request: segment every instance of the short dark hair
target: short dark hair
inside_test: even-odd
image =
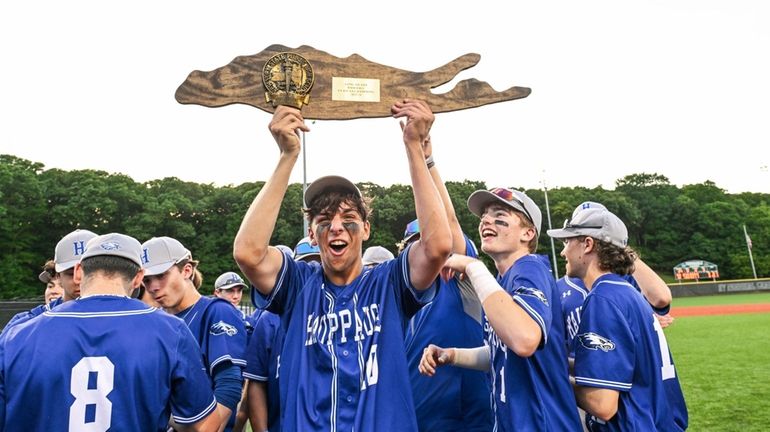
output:
[[[104,255],[99,255],[84,259],[80,262],[84,273],[84,278],[88,278],[91,274],[101,273],[108,277],[113,277],[118,276],[126,282],[130,282],[134,278],[141,268],[138,264],[128,259],[116,256]]]
[[[604,271],[608,271],[620,275],[629,275],[633,273],[635,268],[634,263],[636,259],[636,252],[629,247],[621,248],[611,243],[600,240],[594,238],[594,243],[599,262],[599,268]]]
[[[353,193],[334,190],[320,195],[311,202],[309,207],[302,209],[308,221],[312,221],[315,216],[325,213],[336,213],[344,202],[349,205],[358,212],[364,222],[368,221],[369,212],[368,203],[366,199]]]

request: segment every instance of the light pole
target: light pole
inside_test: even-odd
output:
[[[549,203],[547,193],[547,188],[545,178],[545,170],[543,170],[543,179],[542,181],[544,192],[548,225],[548,229],[552,229],[551,217],[550,212]],[[556,256],[554,239],[551,236],[550,240],[552,252],[553,262],[553,272],[556,279],[560,278],[559,277],[557,262],[557,256]]]
[[[754,279],[757,279],[757,276],[753,259],[752,250],[752,246],[750,238],[747,233],[746,227],[744,223],[743,228],[744,234],[749,256]]]

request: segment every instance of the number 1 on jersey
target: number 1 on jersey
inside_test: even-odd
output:
[[[653,318],[653,325],[658,337],[659,346],[660,348],[662,365],[661,370],[662,380],[670,379],[675,377],[675,369],[673,363],[672,363],[668,345],[663,329],[658,320],[654,315]]]

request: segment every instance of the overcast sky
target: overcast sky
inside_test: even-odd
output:
[[[540,187],[544,177],[549,187],[614,185],[615,180],[632,173],[662,173],[678,186],[710,180],[730,192],[770,192],[770,1],[521,1],[464,3],[404,1],[360,2],[175,1],[25,1],[4,1],[0,7],[0,80],[1,84],[0,151],[46,164],[46,168],[95,169],[128,174],[138,181],[174,176],[186,180],[221,185],[268,179],[279,153],[268,131],[269,114],[247,105],[214,108],[177,104],[173,93],[192,70],[211,70],[276,43],[294,47],[306,44],[340,57],[356,53],[372,61],[412,71],[429,71],[471,51],[481,55],[481,62],[442,88],[447,92],[460,79],[475,77],[500,90],[516,85],[533,88],[529,98],[438,115],[432,132],[436,164],[446,180],[483,180],[490,186]],[[397,120],[317,121],[307,135],[308,180],[331,173],[384,185],[410,182]],[[298,162],[292,181],[302,182],[302,165]]]

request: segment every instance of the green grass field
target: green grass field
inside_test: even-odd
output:
[[[674,298],[672,302],[672,307],[697,306],[716,305],[739,304],[770,303],[770,292],[765,293],[730,294],[695,297],[688,297]]]
[[[766,431],[770,429],[770,324],[770,314],[740,314],[738,315],[687,317],[677,318],[673,325],[665,330],[673,355],[688,407],[691,431]],[[770,293],[714,296],[694,298],[674,299],[674,306],[752,303],[770,303]]]

